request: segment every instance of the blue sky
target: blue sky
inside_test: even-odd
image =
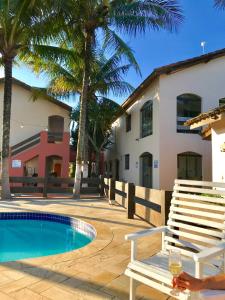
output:
[[[184,11],[185,19],[179,28],[177,33],[170,33],[166,31],[160,31],[156,32],[148,30],[144,36],[138,36],[135,38],[126,38],[126,40],[129,45],[133,49],[142,73],[142,77],[141,77],[133,71],[130,71],[126,79],[131,84],[136,87],[151,73],[154,68],[202,54],[202,49],[200,45],[201,41],[206,41],[206,53],[220,49],[225,48],[225,11],[219,11],[213,7],[213,0],[179,0]],[[14,69],[13,75],[17,78],[33,86],[46,86],[48,82],[47,78],[40,77],[36,77],[31,71],[24,67]],[[128,97],[124,95],[124,97],[117,99],[120,104]]]

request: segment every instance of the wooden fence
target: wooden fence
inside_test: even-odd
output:
[[[16,194],[17,193],[42,193],[43,197],[47,197],[47,193],[73,193],[74,178],[49,177],[43,178],[45,177],[10,177],[10,184],[11,192]],[[103,193],[102,180],[101,178],[82,178],[81,185],[81,194],[92,194]],[[1,180],[0,183],[1,185]]]
[[[105,194],[111,202],[113,200],[115,201],[126,209],[128,218],[132,219],[135,215],[148,222],[155,226],[160,226],[165,224],[168,217],[170,204],[172,196],[172,191],[157,190],[136,186],[132,183],[128,183],[116,181],[112,179],[108,179],[104,178],[105,188]]]

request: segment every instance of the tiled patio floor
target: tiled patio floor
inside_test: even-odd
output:
[[[8,202],[4,201],[0,201],[0,211],[38,211],[58,213],[75,217],[86,221],[95,226],[98,234],[96,240],[89,245],[80,250],[63,254],[33,259],[28,259],[16,262],[6,263],[0,263],[0,300],[10,300],[14,299],[21,300],[83,300],[128,299],[129,280],[123,273],[130,257],[130,243],[124,241],[124,235],[128,233],[148,228],[148,224],[138,219],[130,220],[126,219],[126,211],[120,206],[110,206],[105,199],[88,197],[83,199],[77,200],[66,198],[43,199],[33,198],[34,199],[24,198]],[[143,257],[155,253],[160,247],[160,237],[156,236],[150,240],[143,238],[140,242],[138,252]],[[164,300],[169,298],[167,296],[143,285],[140,285],[137,291],[137,299],[147,300]]]

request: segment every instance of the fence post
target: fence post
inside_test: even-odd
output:
[[[115,180],[112,178],[110,178],[109,181],[109,196],[108,198],[109,202],[112,201],[116,200],[115,199]]]
[[[132,183],[128,183],[127,200],[128,198],[127,204],[128,202],[128,208],[127,213],[128,219],[132,219],[134,218],[135,210],[135,204],[134,200],[135,192],[135,185]]]
[[[104,176],[102,175],[100,175],[100,196],[104,197],[103,196],[105,195],[104,190]]]
[[[170,206],[171,205],[172,193],[174,192],[170,191],[165,191],[165,224],[166,224],[168,219]]]

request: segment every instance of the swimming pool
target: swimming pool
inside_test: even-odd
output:
[[[85,246],[94,240],[96,236],[95,228],[91,225],[81,220],[69,217],[54,214],[22,212],[18,213],[0,213],[0,262],[14,261],[27,258],[31,258],[45,256],[67,252],[75,250]]]

